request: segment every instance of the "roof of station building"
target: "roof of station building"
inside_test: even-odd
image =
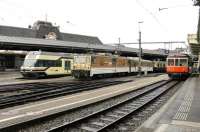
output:
[[[119,47],[102,44],[92,44],[88,43],[74,42],[69,41],[55,40],[43,39],[33,38],[23,37],[19,37],[1,36],[0,34],[0,45],[6,46],[7,45],[21,46],[46,47],[63,48],[68,48],[85,49],[92,49],[106,51],[116,51],[116,49],[122,52],[128,52],[137,53],[138,51],[138,49],[137,48],[123,47]],[[151,50],[143,49],[143,53],[145,54],[160,55],[165,55],[167,54],[162,54],[154,50]]]
[[[199,55],[200,51],[200,44],[197,40],[197,34],[188,34],[188,41],[190,48],[191,51],[193,55]]]
[[[100,52],[104,52],[118,53],[119,52],[125,56],[137,56],[138,50],[137,48],[133,48],[122,46],[116,46],[106,45],[101,42],[98,37],[82,35],[75,34],[65,33],[60,32],[58,26],[53,26],[50,22],[42,21],[38,21],[33,24],[33,26],[29,26],[29,28],[24,28],[5,26],[0,26],[0,47],[1,49],[12,50],[21,50],[34,51],[38,50],[54,52],[74,52],[81,53],[91,51]],[[150,50],[142,49],[144,57],[153,58],[153,56],[162,57],[166,57],[167,55],[168,54],[157,52],[159,51],[154,50]]]
[[[93,36],[81,35],[77,34],[65,33],[59,31],[59,26],[53,26],[50,22],[38,21],[36,22],[35,22],[33,26],[29,26],[29,28],[14,27],[8,26],[4,26],[0,25],[0,35],[5,36],[19,37],[32,38],[42,38],[44,39],[48,37],[50,33],[51,34],[53,34],[57,37],[54,39],[65,41],[79,42],[95,44],[102,44],[98,37]]]

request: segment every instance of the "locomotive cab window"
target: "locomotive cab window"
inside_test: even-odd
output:
[[[74,59],[74,63],[77,64],[85,64],[87,60],[87,57],[85,56],[78,56],[80,57],[75,57]]]

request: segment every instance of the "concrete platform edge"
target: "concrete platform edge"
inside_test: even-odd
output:
[[[176,98],[181,90],[181,87],[167,102],[166,104],[165,104],[155,113],[146,121],[137,129],[136,130],[135,132],[153,132],[155,128],[152,128],[152,124],[156,122],[160,119],[162,114],[164,114],[164,113],[166,110]],[[160,124],[160,128],[159,126],[155,131],[156,132],[161,132],[168,127],[168,124]]]
[[[112,96],[110,95],[112,94],[108,94],[108,93],[106,94],[101,96],[100,99],[95,98],[83,100],[76,103],[76,104],[74,103],[58,106],[54,108],[49,108],[48,111],[44,109],[45,110],[37,111],[33,111],[26,113],[15,115],[11,115],[13,116],[4,119],[0,119],[0,129],[13,125],[25,122],[39,118],[41,118],[52,114],[56,114],[56,113],[69,110],[75,108],[87,105],[91,103],[94,103],[98,101],[104,100]],[[162,76],[162,75],[159,77],[157,77],[156,76],[154,81],[149,81],[149,82],[145,84],[143,83],[139,85],[133,86],[130,88],[128,88],[121,90],[116,91],[114,95],[116,96],[120,94],[129,92],[144,86],[149,85],[162,80],[165,80],[163,76],[163,79]],[[144,80],[148,80],[146,77]],[[138,81],[137,83],[141,82],[142,81]],[[122,86],[121,84],[118,86]],[[117,87],[117,84],[116,86],[113,87]],[[154,77],[152,77],[150,78],[154,78]],[[161,77],[162,79],[161,79],[159,78]],[[86,101],[88,102],[83,102]],[[123,85],[125,85],[124,83]]]

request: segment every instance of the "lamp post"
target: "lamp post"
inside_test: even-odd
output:
[[[141,33],[140,24],[144,23],[142,22],[144,21],[140,21],[138,22],[139,28],[139,40],[138,38],[139,44],[139,51],[138,55],[139,57],[139,61],[138,72],[139,74],[137,75],[141,76],[141,55],[142,57],[141,53],[142,55],[141,50]]]

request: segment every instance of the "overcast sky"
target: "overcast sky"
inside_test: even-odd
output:
[[[0,0],[0,24],[3,25],[26,27],[33,24],[36,20],[45,20],[45,14],[47,14],[47,20],[59,25],[62,32],[81,34],[85,35],[98,36],[103,43],[117,43],[120,36],[122,42],[138,42],[138,21],[143,21],[144,23],[140,25],[142,33],[142,41],[187,41],[187,33],[196,33],[197,29],[198,17],[198,8],[193,6],[192,0],[56,0]],[[149,49],[162,48],[165,46],[161,45],[143,45],[143,48]],[[159,8],[169,8],[164,10],[160,11],[159,12]],[[181,44],[173,46],[177,47],[181,47]],[[139,47],[135,45],[131,47]]]

